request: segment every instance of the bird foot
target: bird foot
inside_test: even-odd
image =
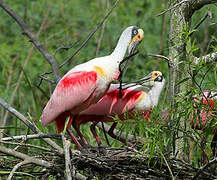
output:
[[[81,151],[83,155],[86,155],[92,153],[97,153],[99,155],[104,155],[104,157],[107,153],[107,150],[106,152],[105,147],[101,146],[93,147],[95,146],[86,145]]]
[[[106,156],[107,154],[107,152],[104,146],[98,146],[98,151],[99,155],[101,155]]]

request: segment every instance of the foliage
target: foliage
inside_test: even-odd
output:
[[[50,66],[36,49],[31,50],[32,45],[22,33],[19,26],[0,8],[0,78],[0,96],[28,118],[34,121],[43,132],[55,132],[55,126],[51,125],[47,127],[42,127],[39,121],[40,113],[45,105],[54,87],[45,81],[38,87],[40,80],[39,74],[50,71]],[[146,53],[153,53],[157,54],[160,50],[160,40],[164,37],[162,55],[168,56],[168,45],[169,16],[166,14],[166,26],[163,30],[163,17],[156,17],[156,14],[164,10],[164,5],[162,1],[155,1],[147,0],[145,1],[120,1],[112,14],[107,19],[101,44],[99,54],[95,54],[102,29],[98,30],[93,37],[87,44],[73,59],[71,63],[66,65],[60,70],[62,76],[74,66],[84,62],[97,56],[102,56],[107,55],[112,52],[123,29],[130,25],[136,25],[144,30],[144,39],[139,48],[140,53],[131,62],[125,77],[124,81],[134,80],[140,78],[154,70],[160,70],[168,82],[168,67],[167,63],[161,60],[148,57]],[[25,1],[7,1],[8,6],[14,10],[26,22],[33,32],[38,32],[47,13],[48,17],[44,23],[41,31],[39,37],[40,42],[53,54],[58,47],[74,44],[68,51],[61,50],[55,55],[59,65],[69,58],[82,43],[101,20],[105,14],[115,1],[104,0],[92,1],[87,0],[61,1],[56,0],[48,1],[39,0]],[[185,84],[186,89],[177,96],[177,105],[173,112],[178,115],[176,120],[184,117],[188,122],[190,113],[194,110],[192,99],[195,95],[200,95],[202,90],[216,90],[217,84],[217,65],[201,63],[196,66],[191,60],[191,54],[198,57],[217,50],[217,40],[216,36],[217,32],[216,24],[217,20],[217,12],[215,6],[209,6],[213,16],[206,21],[196,30],[186,28],[180,36],[185,36],[186,50],[186,61],[181,63],[187,63],[188,68],[186,72],[179,72],[184,74],[184,78],[180,82],[180,84]],[[167,98],[168,86],[167,84],[159,102],[159,106],[153,109],[149,123],[139,116],[135,119],[119,123],[119,129],[135,136],[141,136],[145,138],[145,142],[142,143],[142,150],[146,150],[151,156],[156,153],[160,156],[161,152],[167,152],[173,138],[169,133],[170,129],[165,121],[162,117],[162,113],[169,103]],[[30,132],[16,117],[8,115],[5,133],[9,136],[26,134]],[[88,141],[92,145],[97,145],[89,130],[90,124],[85,124],[81,129]],[[208,7],[204,7],[193,16],[192,25],[196,24],[207,11]],[[201,155],[201,149],[198,142],[194,148],[194,160],[193,164],[197,167],[197,161]],[[197,142],[202,138],[202,132],[197,132],[191,129],[188,135]],[[112,143],[112,145],[117,147],[122,146],[119,142],[109,139]],[[41,141],[29,140],[29,143],[44,145]],[[6,112],[0,108],[0,117],[2,120]],[[101,139],[105,140],[102,131],[97,131],[100,135]],[[211,150],[208,146],[208,156],[211,157]],[[162,31],[166,32],[165,36],[161,37]],[[207,133],[208,143],[211,137]],[[172,131],[176,131],[177,127],[175,125]],[[36,151],[33,148],[32,155]],[[52,75],[47,76],[52,79]],[[19,81],[19,77],[23,74]],[[58,140],[57,143],[62,144]]]

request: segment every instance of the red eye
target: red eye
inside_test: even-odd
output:
[[[156,76],[158,76],[158,73],[153,74]]]

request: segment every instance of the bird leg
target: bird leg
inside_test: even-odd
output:
[[[80,131],[80,125],[76,124],[76,120],[74,120],[72,124],[77,133],[81,139],[83,143],[85,149],[88,148],[89,145],[88,144],[86,140]]]
[[[81,152],[82,148],[82,147],[80,143],[79,143],[77,139],[72,132],[71,127],[72,121],[73,123],[73,117],[75,120],[75,117],[71,116],[69,121],[67,125],[67,128],[66,129],[69,134],[73,140],[77,147]]]
[[[201,143],[202,155],[202,161],[204,165],[207,163],[207,156],[205,152],[206,144],[206,138],[205,135],[202,139]]]
[[[99,123],[97,122],[93,122],[90,127],[92,133],[96,140],[99,147],[101,147],[102,144],[101,141],[98,136],[96,132],[96,127],[95,126]]]
[[[217,138],[217,134],[215,134],[213,138],[211,143],[211,147],[213,154],[214,158],[215,157],[217,156],[216,150]]]
[[[114,130],[117,125],[117,122],[114,122],[108,132],[109,135],[113,138],[120,141],[121,142],[128,146],[132,147],[134,145],[131,143],[126,141],[126,139],[120,136],[118,136],[114,134]]]
[[[98,136],[96,132],[96,124],[97,126],[98,122],[93,122],[90,127],[91,131],[97,142],[100,155],[101,154],[106,155],[107,153],[105,149],[102,145],[102,143]]]

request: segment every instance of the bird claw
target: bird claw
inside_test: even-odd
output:
[[[98,146],[98,151],[100,155],[106,156],[107,154],[107,152],[104,146]]]
[[[95,146],[86,145],[81,151],[82,155],[87,155],[91,153],[97,153],[97,154],[105,156],[107,153],[107,151],[106,151],[104,146],[100,146],[94,147]]]

